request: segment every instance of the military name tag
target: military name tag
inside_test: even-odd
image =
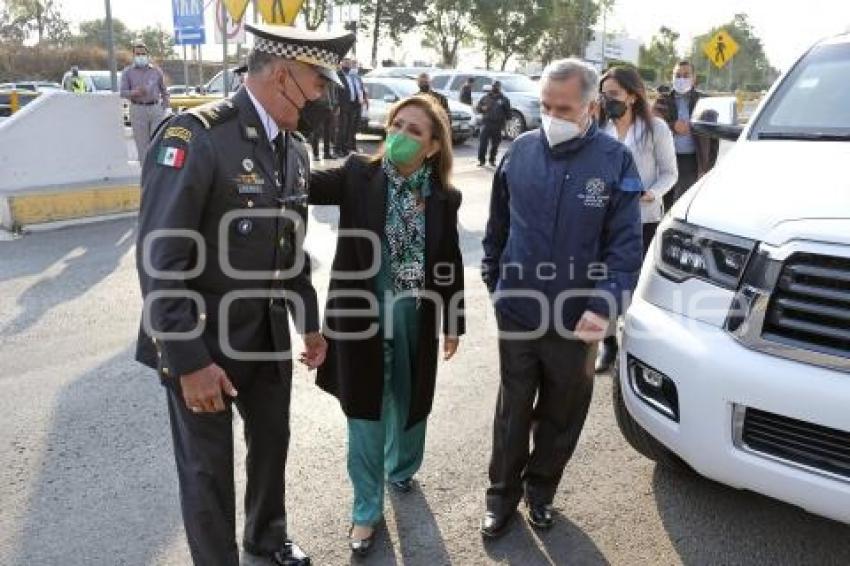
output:
[[[236,185],[238,194],[243,195],[251,194],[252,195],[261,194],[264,192],[265,184],[265,180],[259,175],[255,173],[237,175],[234,180]]]
[[[256,184],[237,184],[237,190],[240,195],[257,194],[262,194],[264,190],[264,186]]]

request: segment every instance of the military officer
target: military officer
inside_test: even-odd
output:
[[[136,359],[158,371],[165,386],[179,482],[184,525],[194,563],[206,566],[239,564],[236,536],[233,466],[232,406],[243,416],[247,444],[244,549],[249,554],[265,556],[282,565],[309,565],[309,558],[287,537],[284,478],[289,436],[289,411],[292,368],[288,314],[306,344],[299,361],[312,370],[323,363],[327,347],[320,333],[316,293],[310,280],[310,262],[301,248],[307,220],[306,202],[310,165],[303,138],[295,131],[301,111],[322,94],[327,80],[337,82],[337,63],[353,44],[353,36],[323,34],[286,27],[246,26],[256,37],[243,87],[231,98],[173,117],[156,135],[142,170],[142,193],[136,261],[145,305]]]

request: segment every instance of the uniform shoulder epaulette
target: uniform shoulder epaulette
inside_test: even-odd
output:
[[[191,115],[200,121],[206,129],[210,129],[231,119],[238,114],[238,110],[231,100],[227,99],[224,100],[211,102],[188,110],[187,113]]]
[[[305,137],[300,131],[294,130],[295,131],[291,131],[291,134],[296,140],[306,144],[307,142],[306,138]]]

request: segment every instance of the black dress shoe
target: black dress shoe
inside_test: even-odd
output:
[[[311,560],[298,545],[288,540],[281,549],[277,551],[271,556],[272,562],[280,566],[310,566]]]
[[[491,539],[498,538],[505,534],[507,532],[510,521],[513,516],[513,513],[504,516],[500,516],[491,511],[486,511],[481,523],[480,530],[483,537]]]
[[[610,370],[617,358],[618,350],[617,338],[614,336],[605,337],[596,360],[595,373],[604,373]]]
[[[334,157],[331,153],[327,152],[323,154],[324,159],[328,159],[329,160],[334,158]]]
[[[497,165],[496,161],[493,159],[492,158],[489,162],[489,163],[491,166],[496,167]]]
[[[351,536],[354,528],[353,524],[349,532],[349,546],[352,553],[358,557],[362,557],[367,555],[373,547],[377,532],[377,528],[374,526],[372,532],[368,538],[364,539],[352,539]]]
[[[479,161],[478,163],[478,167],[483,167],[485,164],[485,162],[483,161]]]
[[[401,493],[406,493],[411,491],[413,487],[413,481],[412,477],[407,479],[398,481],[391,481],[390,484],[395,490]]]
[[[554,522],[552,506],[548,504],[534,505],[529,504],[527,518],[528,522],[535,528],[545,530],[551,528]]]

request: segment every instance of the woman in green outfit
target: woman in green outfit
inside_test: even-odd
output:
[[[377,524],[382,520],[385,480],[402,492],[411,490],[413,477],[422,463],[427,418],[434,397],[438,352],[438,328],[442,326],[444,360],[453,357],[466,326],[463,311],[463,265],[459,246],[457,214],[462,195],[448,184],[452,163],[450,127],[443,110],[427,98],[416,96],[398,103],[389,114],[386,141],[376,157],[353,156],[340,168],[313,173],[310,181],[310,204],[340,206],[339,236],[328,295],[325,330],[329,354],[316,379],[320,387],[337,396],[348,419],[348,469],[354,492],[350,546],[355,554],[365,554],[371,548]]]

